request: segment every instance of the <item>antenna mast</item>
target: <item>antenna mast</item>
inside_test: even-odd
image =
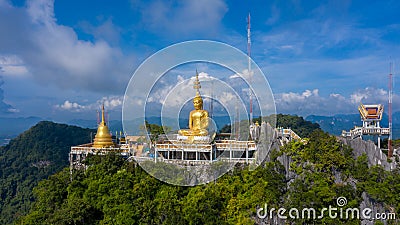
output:
[[[213,97],[214,93],[213,94],[214,90],[213,92],[214,88],[214,82],[215,81],[211,80],[211,91],[210,106],[210,110],[209,114],[210,118],[213,118],[213,107],[214,109],[213,104],[213,103],[214,95]]]
[[[251,34],[250,30],[251,26],[250,17],[250,12],[248,15],[247,23],[248,21],[247,28],[247,44],[248,62],[248,69],[250,86],[249,88],[250,114],[250,124],[253,124],[253,109],[252,94],[251,85],[252,81],[251,66]]]
[[[236,115],[234,131],[236,141],[237,140],[239,140],[240,136],[240,114],[238,104],[237,102],[235,106]]]
[[[389,124],[389,130],[388,147],[388,156],[389,158],[393,156],[392,137],[392,107],[393,89],[393,79],[392,74],[393,62],[390,62],[390,66],[389,81],[389,98],[388,102]]]

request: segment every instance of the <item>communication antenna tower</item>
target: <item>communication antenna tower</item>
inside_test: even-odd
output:
[[[388,147],[388,156],[389,158],[393,156],[392,137],[392,107],[393,89],[393,77],[392,72],[393,66],[393,62],[390,62],[390,66],[389,81],[389,97],[388,101],[389,125],[389,130]]]
[[[249,98],[250,110],[249,108],[250,114],[250,124],[253,124],[253,110],[252,93],[251,86],[252,82],[251,63],[251,36],[250,27],[251,29],[250,13],[248,14],[247,23],[247,45],[248,63],[249,82],[250,83],[249,92]]]

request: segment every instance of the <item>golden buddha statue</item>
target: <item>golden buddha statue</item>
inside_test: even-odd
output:
[[[189,129],[182,129],[178,131],[179,135],[185,136],[189,137],[190,141],[194,139],[190,137],[199,136],[207,136],[208,134],[207,127],[208,129],[208,111],[204,110],[203,109],[203,100],[201,96],[200,95],[199,89],[201,88],[199,80],[197,70],[196,73],[196,79],[194,82],[194,89],[196,89],[196,95],[194,99],[193,100],[193,104],[195,109],[190,112],[189,119]]]

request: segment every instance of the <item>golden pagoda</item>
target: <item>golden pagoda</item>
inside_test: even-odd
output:
[[[105,155],[109,153],[115,153],[121,156],[121,157],[128,158],[134,155],[133,149],[131,149],[128,143],[129,139],[123,136],[121,131],[120,143],[118,144],[112,140],[112,136],[106,123],[105,118],[105,114],[104,103],[102,106],[101,122],[98,124],[98,128],[93,142],[76,146],[71,146],[71,150],[69,154],[70,168],[71,174],[74,169],[86,169],[88,165],[85,165],[85,159],[90,155],[96,154],[101,155]]]
[[[97,132],[94,140],[93,147],[98,148],[103,148],[114,147],[115,145],[112,140],[112,137],[107,126],[105,121],[104,104],[102,106],[102,116],[100,124],[98,126]]]

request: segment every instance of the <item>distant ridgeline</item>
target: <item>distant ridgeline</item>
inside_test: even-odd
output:
[[[0,147],[0,216],[0,224],[10,224],[13,220],[26,213],[30,210],[33,200],[32,190],[40,180],[45,179],[50,175],[58,172],[68,165],[68,154],[70,150],[70,146],[90,142],[91,136],[96,131],[89,129],[84,129],[79,127],[45,121],[44,120],[10,141],[8,145]]]
[[[0,133],[0,146],[6,145],[10,139],[15,137],[19,134],[28,129],[43,119],[37,117],[17,118],[10,118],[0,117],[0,122],[1,126]]]
[[[352,129],[356,126],[361,126],[362,122],[360,118],[360,114],[339,114],[332,116],[324,116],[310,115],[306,117],[306,120],[310,121],[314,123],[318,123],[320,125],[321,129],[331,134],[337,135],[341,134],[343,130],[348,130]],[[394,112],[393,115],[393,139],[400,139],[400,112]],[[382,118],[381,125],[384,127],[388,127],[388,116],[385,112]]]

